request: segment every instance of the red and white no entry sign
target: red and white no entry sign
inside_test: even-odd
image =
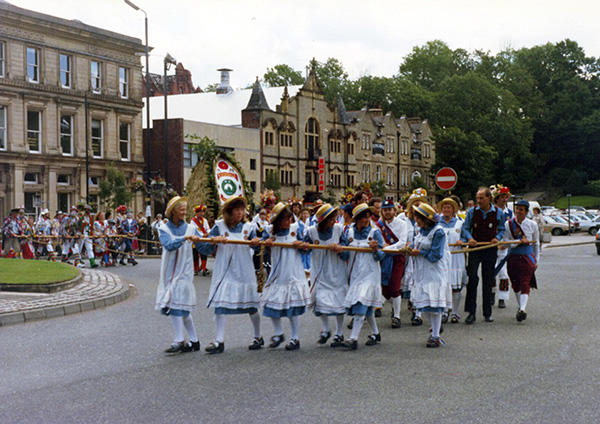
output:
[[[439,170],[436,174],[435,179],[436,184],[440,189],[445,190],[450,190],[455,187],[458,178],[457,174],[455,170],[449,167],[444,167]]]

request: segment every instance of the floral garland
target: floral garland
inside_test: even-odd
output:
[[[278,199],[274,191],[270,189],[266,189],[260,195],[260,200],[262,205],[265,206],[270,206],[275,205],[278,201]]]

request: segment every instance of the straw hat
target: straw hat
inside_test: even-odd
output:
[[[172,215],[173,209],[174,211],[175,206],[181,203],[187,203],[187,197],[174,196],[168,203],[165,212],[165,216],[170,219]]]
[[[422,203],[418,206],[413,206],[413,210],[428,219],[435,222],[435,218],[436,212],[433,207],[426,203]]]
[[[222,208],[222,214],[224,214],[227,210],[227,212],[237,207],[241,207],[245,209],[247,205],[247,201],[245,197],[241,196],[230,197],[223,205]]]
[[[269,222],[272,224],[283,211],[287,209],[287,205],[279,201],[271,211]]]
[[[412,207],[414,202],[418,200],[419,200],[423,202],[427,202],[427,191],[422,188],[418,188],[414,190],[413,191],[411,195],[407,201],[407,205],[406,209],[410,210]]]
[[[369,206],[368,205],[367,203],[363,203],[358,205],[353,209],[352,214],[352,220],[355,221],[357,216],[366,211],[371,211],[369,212],[374,213],[374,208]]]
[[[319,223],[325,220],[330,215],[338,210],[338,207],[334,207],[330,204],[327,203],[322,206],[318,209],[316,213],[316,217],[317,223]]]
[[[440,201],[437,205],[437,209],[441,212],[444,204],[449,204],[453,207],[454,211],[454,215],[455,214],[459,211],[459,207],[455,200],[451,198],[447,197]]]

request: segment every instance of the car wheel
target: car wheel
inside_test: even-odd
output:
[[[600,255],[600,246],[595,247],[597,248],[597,254]]]
[[[597,227],[592,227],[587,231],[593,236],[597,235],[598,229]]]
[[[554,236],[558,236],[563,234],[563,232],[560,228],[556,228],[552,230],[552,235]]]

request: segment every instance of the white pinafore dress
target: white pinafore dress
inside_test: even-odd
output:
[[[410,293],[413,285],[414,263],[414,257],[408,256],[407,255],[405,263],[405,272],[401,284],[401,291],[404,292]],[[419,230],[418,226],[414,223],[408,218],[406,218],[405,221],[407,225],[407,244],[410,246],[413,242],[416,234]]]
[[[312,284],[310,292],[311,294],[311,305],[315,315],[341,315],[345,314],[346,310],[344,303],[348,289],[348,277],[346,261],[340,259],[338,254],[329,250],[313,249],[311,257],[310,277]],[[307,231],[314,244],[326,245],[338,243],[343,230],[342,224],[335,224],[332,230],[332,237],[327,240],[321,239],[316,225],[308,228]]]
[[[442,309],[451,308],[452,300],[452,296],[451,285],[449,284],[447,271],[450,261],[450,251],[446,241],[444,244],[444,254],[442,258],[436,262],[432,263],[420,255],[414,257],[414,263],[413,286],[411,292],[411,301],[417,309],[428,308],[440,308]],[[431,249],[434,233],[444,230],[438,223],[427,235],[423,235],[420,231],[415,235],[414,249],[425,250]]]
[[[348,310],[359,303],[368,308],[377,308],[382,306],[381,271],[380,264],[373,257],[373,253],[354,252],[350,252],[350,257],[348,262],[349,284],[349,288],[343,304]],[[349,246],[358,247],[369,247],[369,242],[373,240],[374,233],[378,230],[372,227],[366,239],[362,240],[355,240],[355,228],[353,224],[348,230],[348,238],[350,242]]]
[[[255,312],[259,306],[259,295],[257,291],[257,284],[252,257],[253,250],[248,246],[225,243],[218,246],[209,294],[207,306],[214,307],[217,314],[237,314]],[[252,230],[252,223],[244,223],[241,233],[234,233],[229,230],[223,220],[219,220],[216,224],[219,230],[219,234],[226,237],[230,240],[248,240]]]
[[[266,282],[261,295],[261,305],[265,307],[263,315],[270,317],[277,317],[303,314],[310,299],[308,284],[300,253],[297,249],[273,246],[271,250],[271,259],[272,269]],[[287,235],[274,237],[276,242],[291,243],[297,240],[298,224],[294,223],[290,227]]]
[[[160,310],[167,308],[170,310],[190,311],[196,309],[197,303],[195,289],[193,285],[193,255],[192,251],[193,247],[191,242],[185,241],[177,250],[171,251],[163,249],[161,263],[160,278],[157,290],[156,304],[155,309]],[[159,226],[159,231],[164,231],[172,238],[174,235],[166,224]],[[194,235],[196,230],[192,225],[184,224],[187,225],[185,236]]]
[[[459,254],[450,254],[450,265],[448,269],[448,279],[452,289],[455,290],[460,290],[467,283],[466,260],[464,252]],[[458,218],[457,218],[453,227],[442,227],[446,235],[446,240],[448,244],[452,244],[456,243],[460,240],[461,232],[464,221]],[[451,246],[449,251],[458,250],[462,250],[464,246]]]

